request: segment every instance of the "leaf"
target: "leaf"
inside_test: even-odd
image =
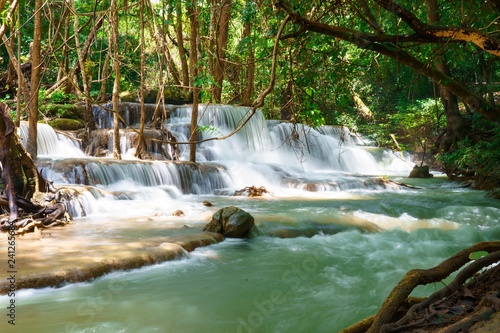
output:
[[[469,259],[474,260],[476,260],[486,256],[489,255],[489,252],[485,251],[477,251],[469,254]]]

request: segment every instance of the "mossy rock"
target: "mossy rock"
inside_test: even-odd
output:
[[[120,101],[123,102],[138,102],[138,95],[137,91],[132,92],[126,91],[124,91],[120,93]]]
[[[58,118],[79,119],[83,119],[85,111],[83,105],[79,104],[57,104],[50,103],[39,106],[41,111],[46,116],[52,118]]]
[[[85,127],[85,125],[82,121],[73,119],[61,118],[57,119],[56,119],[49,121],[49,125],[55,129],[62,130],[77,130]]]
[[[191,92],[187,89],[181,89],[177,87],[165,87],[164,91],[164,95],[165,103],[168,104],[180,105],[185,104],[191,104],[193,100]],[[145,92],[144,98],[146,103],[156,103],[158,94],[158,90],[149,90]]]

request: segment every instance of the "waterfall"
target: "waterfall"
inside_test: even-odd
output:
[[[42,175],[56,184],[61,185],[72,184],[108,187],[120,182],[129,181],[144,187],[173,186],[187,194],[204,194],[211,193],[217,189],[228,187],[231,183],[230,177],[223,166],[211,163],[207,163],[200,165],[194,165],[187,163],[164,162],[158,161],[141,161],[137,160],[121,161],[105,158],[93,158],[91,159],[68,159],[64,160],[40,159],[39,164]]]
[[[387,168],[397,157],[387,153],[381,160],[379,152],[373,153],[374,147],[364,147],[358,136],[351,133],[347,128],[338,126],[323,126],[316,129],[308,126],[273,120],[266,121],[259,109],[245,126],[233,136],[223,141],[210,141],[200,144],[197,148],[197,161],[216,161],[223,164],[270,164],[279,166],[292,172],[301,169],[307,172],[330,171],[375,175],[379,175],[396,172],[407,174],[411,169],[411,163],[396,169]],[[201,129],[199,140],[221,137],[228,134],[248,117],[251,108],[225,105],[200,105],[198,125]],[[165,125],[177,138],[180,142],[188,140],[191,117],[191,106],[184,106],[176,109],[171,115]],[[182,158],[187,159],[189,155],[189,150],[184,148]]]
[[[300,195],[306,192],[332,192],[363,188],[380,189],[386,186],[377,176],[391,174],[408,174],[412,167],[388,150],[366,145],[346,128],[338,126],[325,126],[317,128],[274,120],[266,120],[259,109],[242,129],[228,139],[207,141],[197,146],[197,164],[188,163],[189,145],[185,144],[188,138],[191,119],[191,106],[168,107],[169,118],[163,125],[164,130],[149,129],[145,131],[147,151],[155,160],[139,160],[134,157],[135,147],[138,137],[135,129],[120,129],[120,142],[123,160],[119,161],[110,158],[113,142],[110,113],[100,106],[95,106],[94,115],[101,129],[95,131],[85,153],[102,157],[92,157],[83,153],[79,141],[69,135],[58,134],[49,125],[38,124],[38,166],[43,176],[59,186],[82,186],[86,189],[79,191],[75,199],[70,200],[73,213],[80,217],[105,209],[96,202],[128,201],[151,195],[152,201],[165,196],[171,198],[180,195],[233,195],[234,191],[249,186],[263,186],[275,193],[283,195]],[[200,128],[199,139],[213,139],[227,135],[247,119],[251,108],[225,105],[200,105],[198,124]],[[133,103],[125,103],[120,108],[123,117],[133,122],[139,118],[139,106]],[[20,135],[26,145],[27,133],[27,124],[23,123],[20,129]],[[152,117],[154,107],[147,106],[148,113]],[[179,161],[172,161],[173,156],[180,157]],[[164,141],[174,141],[170,145]]]
[[[95,121],[98,128],[105,129],[113,128],[114,120],[114,115],[112,111],[113,107],[111,102],[99,105],[92,105],[92,113]],[[140,103],[127,102],[127,103],[119,103],[119,114],[128,125],[132,127],[138,127],[140,123]],[[155,115],[161,118],[170,113],[177,106],[170,105],[166,105],[163,107],[159,107],[155,104],[145,104],[145,118],[147,125],[152,122]],[[125,128],[124,124],[120,122],[120,128]],[[159,112],[156,112],[158,108]]]
[[[38,156],[69,157],[84,157],[85,155],[81,149],[81,143],[75,138],[70,136],[70,134],[67,135],[56,133],[52,127],[43,123],[37,123],[37,150]],[[21,142],[26,148],[28,137],[28,122],[21,122],[18,135],[20,136]]]

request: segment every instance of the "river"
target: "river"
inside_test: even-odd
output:
[[[376,312],[389,292],[408,270],[415,268],[430,268],[464,248],[480,241],[500,240],[500,201],[487,198],[484,192],[464,188],[438,174],[433,179],[406,179],[412,164],[387,151],[360,145],[359,139],[341,129],[326,128],[304,141],[285,146],[283,141],[291,132],[287,125],[272,123],[265,126],[260,118],[231,142],[209,143],[200,148],[198,157],[208,170],[189,171],[165,162],[141,162],[133,160],[118,163],[106,158],[89,158],[63,150],[67,156],[40,156],[45,176],[50,175],[57,186],[73,186],[81,192],[69,205],[76,220],[65,228],[84,228],[95,240],[120,239],[125,243],[169,233],[200,231],[218,208],[233,205],[241,208],[254,216],[258,231],[251,238],[242,240],[229,239],[217,244],[198,248],[179,259],[128,271],[116,271],[90,281],[53,288],[18,290],[16,297],[16,326],[8,325],[5,314],[0,322],[1,332],[187,332],[336,332]],[[216,135],[214,131],[228,131],[241,117],[219,119],[217,111],[205,114],[212,129],[202,135]],[[228,195],[236,190],[250,185],[265,186],[271,193],[258,198]],[[176,133],[181,142],[184,136],[181,124],[188,120],[188,110],[180,110],[170,120],[169,128]],[[379,182],[380,177],[414,185],[419,189],[388,187]],[[415,295],[425,295],[443,286],[438,284],[417,288]],[[93,183],[84,185],[77,183],[82,170]],[[10,298],[0,295],[1,308],[6,308]],[[182,178],[187,175],[193,180],[187,189]],[[181,218],[171,216],[179,208],[186,214]],[[203,201],[212,202],[212,207],[202,206]]]

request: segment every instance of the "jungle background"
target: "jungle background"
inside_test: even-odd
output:
[[[93,129],[91,105],[111,101],[119,124],[118,102],[162,103],[222,103],[260,107],[268,119],[278,119],[318,126],[325,124],[343,125],[370,136],[378,145],[419,153],[419,162],[443,171],[451,178],[473,178],[475,187],[492,191],[500,185],[500,141],[498,95],[500,68],[499,25],[500,1],[442,1],[438,0],[412,1],[370,1],[230,0],[182,1],[166,0],[120,1],[1,0],[0,99],[10,104],[14,121],[28,120],[30,125],[27,151],[36,157],[36,123],[44,120],[55,127]],[[72,105],[84,105],[83,112],[75,112]],[[194,121],[192,131],[207,130],[196,126]],[[115,151],[114,157],[120,159],[120,151]]]

